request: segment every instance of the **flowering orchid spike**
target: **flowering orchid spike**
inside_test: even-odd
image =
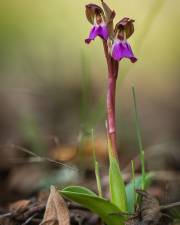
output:
[[[88,20],[93,26],[90,32],[89,37],[84,41],[88,44],[98,36],[104,40],[108,40],[108,29],[105,21],[105,17],[103,9],[97,5],[93,4],[88,4],[90,5],[86,5],[86,16]]]
[[[114,33],[115,35],[114,42],[112,46],[111,53],[114,60],[119,61],[123,59],[123,58],[127,58],[131,60],[132,63],[134,63],[138,60],[137,59],[134,55],[130,45],[127,41],[128,38],[133,34],[134,30],[134,26],[133,24],[134,20],[127,18],[123,18],[122,20],[117,23],[115,29]]]

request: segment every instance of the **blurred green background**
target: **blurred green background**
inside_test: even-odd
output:
[[[42,1],[6,0],[0,0],[0,99],[1,103],[0,118],[1,143],[17,143],[30,142],[30,146],[36,148],[41,142],[40,136],[54,135],[59,137],[62,143],[69,144],[76,143],[80,132],[86,132],[92,127],[96,128],[98,134],[105,135],[104,124],[105,117],[104,106],[104,98],[106,90],[106,81],[107,75],[101,40],[97,40],[88,46],[84,44],[84,40],[87,36],[91,26],[86,19],[84,12],[84,5],[90,2],[86,0],[46,0]],[[178,97],[180,93],[179,80],[180,35],[179,26],[180,16],[179,12],[180,6],[180,0],[128,0],[124,1],[116,0],[106,1],[117,12],[116,21],[123,17],[129,17],[135,19],[135,33],[129,40],[138,59],[136,65],[124,60],[120,65],[120,71],[117,92],[117,114],[119,143],[133,152],[136,144],[131,89],[132,82],[136,87],[143,135],[145,147],[164,142],[179,142],[179,114],[180,110]],[[95,0],[94,3],[101,3]]]

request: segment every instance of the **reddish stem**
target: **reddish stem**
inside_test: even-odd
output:
[[[112,149],[112,154],[118,159],[117,149],[116,136],[116,132],[115,107],[116,88],[116,83],[118,72],[118,62],[114,61],[108,51],[108,48],[107,41],[103,41],[105,55],[106,57],[108,68],[108,79],[107,98],[107,129],[108,135]]]
[[[108,82],[107,99],[107,113],[108,129],[108,133],[111,143],[112,148],[115,152],[115,154],[117,150],[116,141],[116,134],[115,117],[115,97],[116,81],[112,76],[112,74],[109,74],[108,78]]]

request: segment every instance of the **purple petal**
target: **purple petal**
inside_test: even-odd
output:
[[[105,40],[109,39],[108,38],[108,30],[106,26],[107,25],[101,25],[97,26],[93,26],[93,27],[90,32],[89,37],[84,41],[88,44],[98,36]]]
[[[90,32],[89,37],[84,41],[88,44],[93,40],[95,39],[98,34],[97,32],[98,28],[97,26],[93,26],[93,27]]]
[[[108,38],[108,30],[106,25],[100,25],[98,28],[98,37],[99,35],[102,39],[107,40]]]
[[[123,42],[119,40],[115,41],[112,47],[112,58],[113,56],[114,60],[119,61],[124,58],[126,58],[130,59],[132,63],[134,63],[138,60],[137,59],[134,55],[132,51],[131,47],[128,42]]]

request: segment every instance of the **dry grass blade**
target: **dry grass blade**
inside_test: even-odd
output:
[[[53,185],[52,187],[51,185],[51,189],[46,208],[43,220],[40,225],[70,225],[70,222],[69,211],[66,204],[64,200],[60,195],[60,194]]]

